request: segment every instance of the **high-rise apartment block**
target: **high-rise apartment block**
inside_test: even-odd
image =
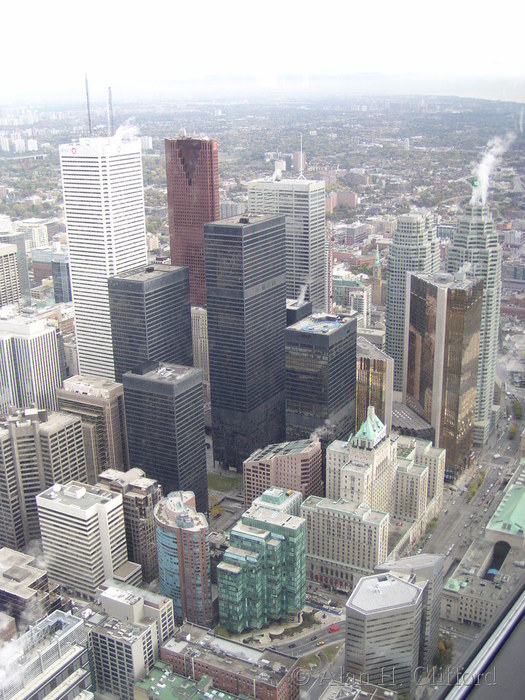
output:
[[[405,321],[404,400],[407,405],[433,426],[435,433],[435,445],[446,449],[446,481],[455,481],[470,464],[474,430],[482,303],[484,280],[477,278],[468,278],[463,274],[449,275],[445,274],[431,275],[407,273],[407,300]]]
[[[130,459],[132,465],[140,467],[152,478],[157,480],[162,486],[165,494],[179,490],[192,490],[195,494],[197,511],[208,512],[205,434],[202,380],[202,374],[200,370],[162,362],[158,363],[149,363],[139,370],[125,373],[123,378]]]
[[[122,384],[104,378],[76,375],[64,381],[63,388],[57,389],[57,401],[60,410],[77,416],[81,418],[87,465],[88,483],[94,484],[100,472],[106,469],[126,470],[130,467],[128,449],[124,403],[124,390]]]
[[[206,303],[206,290],[204,248],[204,224],[220,219],[220,214],[217,141],[207,138],[202,139],[183,137],[165,140],[167,193],[170,240],[170,256],[172,265],[182,265],[189,268],[191,306],[205,307]]]
[[[416,687],[420,642],[423,593],[419,586],[387,573],[361,578],[346,605],[345,675],[365,678],[370,682],[378,684],[411,696]]]
[[[44,698],[52,697],[57,700],[67,700],[71,698],[81,698],[87,700],[93,697],[91,673],[86,631],[82,619],[60,611],[55,611],[36,624],[17,640],[13,640],[2,647],[3,658],[9,660],[0,680],[0,692],[4,700],[14,700]]]
[[[44,555],[50,576],[68,590],[92,600],[97,588],[108,578],[135,585],[141,583],[141,565],[128,561],[122,495],[96,486],[87,486],[75,480],[63,486],[56,484],[36,497]]]
[[[149,265],[138,270],[124,272],[109,278],[108,282],[112,337],[116,381],[121,382],[123,373],[139,367],[147,361],[162,361],[182,365],[193,366],[193,358],[188,268],[159,265]]]
[[[208,537],[208,523],[206,517],[201,513],[196,512],[195,508],[188,504],[188,493],[174,492],[159,503],[155,510],[156,533],[159,570],[159,581],[161,593],[173,599],[175,617],[180,621],[187,620],[209,627],[213,624],[210,555]]]
[[[286,321],[284,238],[284,216],[257,215],[223,220],[205,225],[206,278],[210,374],[214,454],[216,461],[241,470],[243,462],[255,449],[284,439],[285,411],[285,351],[284,336]]]
[[[243,468],[244,503],[247,509],[254,500],[270,487],[281,487],[301,492],[303,499],[311,495],[321,495],[323,491],[322,474],[322,460],[321,445],[319,440],[301,440],[271,445],[255,451],[244,461]]]
[[[325,181],[310,181],[301,177],[294,180],[255,180],[250,183],[248,189],[248,209],[252,213],[281,214],[286,215],[286,297],[292,299],[297,299],[305,292],[306,298],[312,301],[314,311],[327,311],[327,274],[325,218]]]
[[[319,429],[321,439],[325,446],[330,440],[346,437],[355,429],[356,353],[356,315],[338,315],[314,314],[287,328],[285,332],[286,348],[286,437],[290,440],[307,439]]]
[[[244,696],[269,700],[299,700],[299,687],[298,660],[289,655],[272,649],[259,649],[245,645],[233,640],[214,635],[211,630],[189,623],[185,623],[175,631],[175,636],[161,648],[161,660],[170,664],[175,673],[198,682],[205,676],[212,678],[214,688]]]
[[[0,544],[19,550],[32,539],[40,538],[40,533],[35,498],[43,490],[58,481],[86,480],[86,467],[80,419],[64,413],[49,413],[35,409],[27,409],[23,411],[13,411],[0,427],[0,489],[3,495],[0,511]]]
[[[465,267],[466,271],[484,280],[481,320],[480,347],[477,380],[476,405],[476,419],[474,431],[474,443],[480,445],[487,441],[493,422],[492,410],[499,330],[501,291],[501,266],[502,254],[492,216],[485,204],[468,204],[459,218],[447,254],[447,272],[454,273]]]
[[[438,647],[441,602],[443,589],[444,561],[443,556],[427,554],[422,554],[385,562],[376,568],[377,573],[388,572],[415,584],[423,590],[422,607],[421,638],[419,652],[419,664],[425,668],[430,668],[433,664]]]
[[[6,416],[10,407],[30,407],[35,406],[39,409],[57,410],[56,391],[61,384],[60,363],[56,328],[53,324],[20,316],[0,321],[0,416]]]
[[[25,236],[23,232],[13,231],[11,228],[11,223],[7,217],[2,217],[8,221],[0,221],[0,244],[12,245],[16,246],[16,254],[18,274],[21,296],[30,299],[30,284],[26,251]]]
[[[240,522],[230,531],[230,545],[217,568],[220,624],[231,632],[240,633],[245,629],[260,628],[271,620],[278,620],[291,615],[297,615],[304,605],[306,597],[305,542],[305,522],[303,518],[252,505],[243,515]]]
[[[108,278],[125,271],[143,266],[147,263],[141,148],[140,141],[126,141],[117,137],[81,139],[77,142],[60,146],[60,156],[64,202],[68,237],[71,281],[75,311],[75,323],[80,373],[114,379],[114,366],[108,291]]]
[[[392,424],[393,386],[394,360],[384,352],[365,338],[357,336],[356,347],[357,364],[356,369],[356,418],[355,425],[357,430],[366,419],[369,406],[373,406],[376,414],[385,425],[389,434]]]
[[[429,214],[407,214],[399,217],[389,250],[388,261],[388,281],[386,301],[386,353],[394,359],[394,391],[401,392],[403,379],[404,330],[404,322],[406,299],[406,273],[410,271],[432,273],[439,271],[439,248],[434,217]]]
[[[20,296],[20,286],[18,274],[17,253],[16,245],[0,244],[0,307],[7,305],[18,303]]]
[[[98,475],[98,485],[114,492],[122,494],[125,524],[128,555],[129,559],[141,565],[143,581],[150,582],[157,577],[158,571],[155,532],[154,509],[162,497],[162,489],[156,480],[147,478],[144,472],[136,467],[125,472],[109,469],[102,472]]]

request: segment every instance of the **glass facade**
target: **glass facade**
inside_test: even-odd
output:
[[[243,462],[255,449],[284,439],[284,336],[286,316],[284,236],[284,216],[237,217],[205,225],[205,233],[208,341],[214,448],[215,459],[226,466],[233,466],[240,470]]]

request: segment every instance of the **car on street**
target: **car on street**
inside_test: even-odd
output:
[[[339,631],[340,627],[336,622],[335,624],[331,625],[329,629],[329,631],[330,633]]]

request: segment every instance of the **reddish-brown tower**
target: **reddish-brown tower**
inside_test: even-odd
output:
[[[201,139],[184,137],[177,139],[166,139],[165,144],[171,264],[189,266],[190,300],[192,306],[205,306],[206,300],[204,252],[204,224],[218,220],[220,215],[218,179],[218,160],[217,141],[207,138]]]

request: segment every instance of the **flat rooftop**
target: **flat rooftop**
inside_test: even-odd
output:
[[[297,660],[283,653],[268,649],[261,650],[252,648],[240,643],[214,635],[210,630],[186,622],[175,632],[175,636],[166,643],[163,647],[166,651],[175,652],[183,656],[193,658],[218,669],[226,669],[244,676],[251,680],[256,680],[275,687],[280,684],[284,676],[296,666]]]
[[[5,547],[0,549],[0,590],[11,596],[26,600],[28,600],[37,594],[37,590],[31,586],[40,581],[43,576],[47,576],[47,572],[34,566],[34,557],[19,552]]]
[[[319,440],[308,440],[300,440],[268,445],[264,448],[258,449],[251,454],[245,461],[267,460],[277,456],[281,456],[299,454],[310,450],[318,445],[320,446]]]
[[[174,673],[170,664],[157,661],[146,678],[135,683],[135,688],[140,689],[151,698],[159,698],[159,700],[201,700],[205,699],[210,700],[238,700],[238,696],[211,687],[212,679],[204,674],[199,682]]]
[[[108,397],[110,391],[117,389],[122,388],[122,385],[112,380],[96,377],[81,375],[75,375],[63,381],[63,390],[75,394],[82,394],[89,396],[104,398]]]
[[[386,361],[393,359],[378,347],[365,338],[358,334],[356,342],[356,351],[357,357],[366,357],[370,359]],[[373,329],[367,329],[368,331]]]
[[[172,492],[155,506],[154,515],[157,522],[170,528],[177,528],[190,529],[195,531],[208,528],[208,522],[204,514],[197,512],[194,507],[187,504],[195,499],[193,492],[188,491],[186,492]]]
[[[37,498],[56,503],[76,508],[80,510],[87,510],[96,505],[108,505],[112,500],[121,499],[121,495],[98,486],[93,486],[73,481],[64,486],[56,484],[37,496]]]
[[[309,496],[303,503],[301,507],[315,508],[321,511],[327,511],[335,515],[340,514],[349,515],[370,524],[380,524],[384,519],[389,517],[389,514],[385,512],[374,510],[363,504],[342,499],[335,500],[316,496]]]
[[[191,367],[163,362],[159,362],[156,366],[149,368],[149,365],[145,365],[142,371],[125,372],[125,376],[135,377],[139,376],[146,379],[160,383],[173,384],[184,378],[190,377],[193,375],[197,375],[201,376],[201,371]]]
[[[346,604],[346,608],[352,608],[366,613],[381,612],[416,603],[421,594],[421,589],[407,581],[387,573],[361,578],[358,582],[352,594]]]
[[[130,584],[122,583],[111,578],[108,578],[99,588],[100,592],[104,592],[109,589],[117,589],[132,595],[138,598],[142,597],[146,606],[157,607],[169,603],[171,599],[164,595],[136,586]]]
[[[287,331],[297,331],[305,333],[309,333],[323,335],[331,335],[335,333],[342,327],[350,322],[357,314],[341,315],[320,313],[318,314],[313,314],[288,327]]]
[[[100,623],[90,628],[90,632],[105,636],[116,641],[118,643],[130,645],[134,644],[138,640],[146,634],[149,628],[148,622],[154,622],[149,618],[143,618],[142,622],[123,622],[116,618],[108,616]]]
[[[437,274],[411,273],[416,277],[434,285],[438,288],[444,289],[465,290],[469,289],[479,282],[481,278],[467,277],[465,274],[459,273],[454,274],[442,272],[435,273]]]
[[[296,531],[304,527],[305,523],[304,518],[284,513],[279,511],[253,505],[242,515],[242,520],[247,519],[270,526],[278,527],[285,530]]]
[[[170,276],[175,272],[186,269],[182,266],[154,264],[149,264],[136,269],[122,272],[113,277],[117,279],[124,279],[131,282],[142,283],[154,280],[162,279],[164,277]]]

